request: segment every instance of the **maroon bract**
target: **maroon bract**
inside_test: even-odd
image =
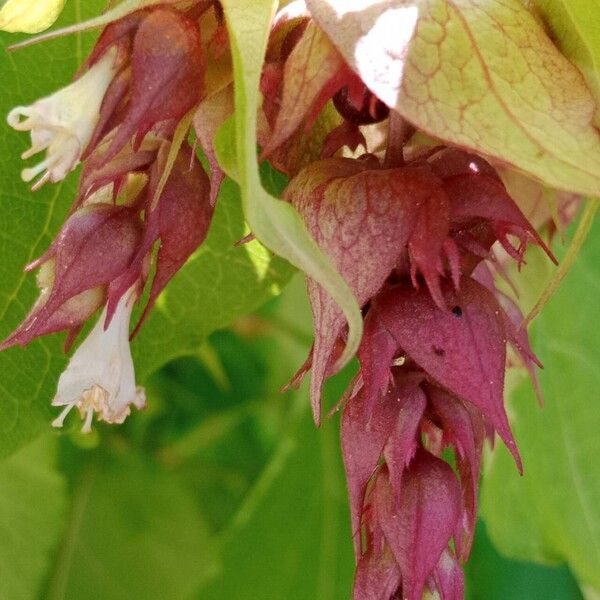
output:
[[[390,275],[399,276],[408,273],[414,286],[418,287],[421,274],[437,306],[443,309],[447,306],[440,287],[440,280],[447,275],[455,287],[459,286],[462,273],[469,274],[477,263],[489,255],[495,232],[508,228],[518,231],[524,241],[530,240],[543,244],[502,186],[486,173],[472,170],[456,175],[456,151],[449,151],[454,166],[450,177],[446,171],[441,179],[436,173],[446,151],[442,149],[427,160],[418,159],[401,168],[384,169],[373,155],[365,160],[333,159],[316,162],[302,170],[290,183],[283,196],[300,211],[317,242],[332,259],[362,306],[371,299]],[[340,336],[344,321],[339,308],[320,287],[309,281],[309,290],[315,323],[315,340],[312,357],[311,399],[315,420],[319,420],[321,386],[326,376],[336,342]],[[470,207],[470,197],[466,195],[467,208],[461,208],[461,196],[456,187],[457,176],[464,186],[468,180],[475,190],[482,189],[492,207],[485,212]],[[465,154],[462,165],[473,162]],[[494,194],[490,193],[490,182],[494,182]]]
[[[383,327],[393,336],[397,344],[396,352],[400,349],[423,369],[432,380],[458,397],[479,408],[500,435],[513,454],[519,466],[520,461],[503,406],[503,387],[506,358],[506,343],[507,337],[499,305],[491,293],[471,279],[467,278],[460,281],[460,290],[456,291],[447,284],[442,287],[444,300],[453,309],[441,310],[424,290],[416,290],[399,286],[386,291],[375,300],[371,308]]]
[[[36,337],[62,330],[69,330],[73,336],[87,318],[103,303],[103,293],[95,294],[96,302],[90,306],[88,302],[66,304],[86,291],[99,287],[105,290],[109,283],[121,275],[130,264],[142,235],[142,225],[136,213],[127,207],[102,204],[95,204],[80,209],[71,216],[48,251],[40,258],[27,266],[28,271],[48,264],[52,275],[45,275],[49,286],[43,290],[42,296],[22,323],[2,344],[0,348],[5,349],[16,344],[25,345]]]
[[[197,23],[187,18],[176,10],[168,7],[161,7],[126,17],[129,21],[119,27],[115,23],[113,34],[109,39],[99,39],[103,52],[113,44],[131,46],[129,64],[113,82],[106,95],[100,111],[100,119],[87,152],[93,151],[104,136],[114,131],[108,147],[103,153],[103,162],[108,162],[120,151],[127,142],[132,141],[135,149],[140,145],[145,135],[159,122],[178,120],[200,101],[203,91],[205,68],[200,33]]]
[[[155,207],[148,207],[145,221],[146,230],[143,248],[149,250],[157,239],[160,243],[156,259],[156,270],[151,286],[147,304],[133,334],[137,331],[144,321],[160,293],[203,241],[207,235],[213,212],[213,205],[210,200],[210,183],[206,174],[196,159],[190,163],[191,149],[186,143],[182,148],[177,157]],[[148,194],[148,198],[152,200],[164,168],[163,161],[159,159],[151,172]],[[167,147],[162,151],[165,159]]]

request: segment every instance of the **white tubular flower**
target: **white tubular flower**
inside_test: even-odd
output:
[[[93,415],[97,412],[97,419],[110,423],[122,423],[129,414],[131,403],[139,409],[145,408],[146,400],[143,388],[136,387],[134,368],[129,343],[129,326],[132,309],[138,290],[134,285],[120,300],[109,327],[104,331],[106,307],[93,329],[73,355],[66,369],[60,376],[56,395],[52,403],[53,406],[64,406],[63,412],[51,423],[55,427],[62,427],[66,416],[73,407],[77,407],[84,422],[82,432],[90,432]]]
[[[30,131],[32,145],[30,149],[22,154],[22,158],[26,159],[46,149],[46,158],[33,168],[24,168],[21,174],[22,179],[27,182],[42,174],[33,186],[34,191],[48,181],[56,182],[65,178],[78,164],[82,153],[88,144],[98,121],[101,104],[106,91],[116,72],[115,51],[109,51],[101,59],[76,81],[47,97],[39,100],[27,107],[19,106],[12,109],[8,115],[6,122],[17,131]]]

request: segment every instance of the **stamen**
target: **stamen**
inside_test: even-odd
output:
[[[25,160],[30,158],[36,154],[47,148],[51,142],[51,138],[43,142],[33,145],[27,150],[21,154],[21,159]]]
[[[89,404],[91,405],[87,408],[85,421],[81,429],[82,433],[90,433],[91,431],[91,426],[94,413],[94,409],[93,405]]]
[[[65,407],[57,418],[56,418],[51,422],[52,427],[58,428],[63,427],[64,421],[66,417],[71,410],[74,406],[74,404],[69,404],[65,406]]]
[[[51,175],[50,171],[46,171],[46,173],[36,182],[32,185],[31,190],[35,192],[39,190],[44,184],[48,182],[51,176]]]
[[[50,167],[56,163],[56,157],[51,157],[49,156],[35,166],[23,169],[21,173],[21,177],[24,182],[29,182],[42,172]]]

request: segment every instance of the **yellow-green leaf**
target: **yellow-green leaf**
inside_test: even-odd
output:
[[[595,102],[582,74],[554,45],[541,24],[520,0],[390,0],[378,2],[367,0],[352,5],[344,0],[307,0],[311,13],[351,65],[375,94],[409,121],[431,135],[507,163],[558,189],[596,196],[600,189],[600,134],[594,126]]]
[[[308,232],[304,223],[297,212],[291,205],[268,194],[261,185],[258,168],[256,151],[257,137],[256,131],[258,106],[260,100],[259,83],[270,25],[277,4],[276,0],[224,0],[222,3],[227,21],[233,57],[235,90],[235,144],[237,159],[236,173],[241,190],[246,220],[254,235],[267,247],[301,269],[309,276],[323,286],[344,312],[349,326],[348,343],[339,364],[345,364],[357,349],[362,333],[362,319],[357,301],[347,284],[335,269],[331,260],[325,256]],[[218,136],[222,141],[224,136]]]
[[[48,28],[55,22],[63,8],[66,0],[8,0],[0,10],[0,30],[11,32],[38,33]]]
[[[597,101],[600,101],[600,29],[598,25],[598,15],[600,11],[600,0],[534,0],[534,4],[555,39],[561,50],[582,72]],[[600,125],[600,115],[596,115],[596,123]]]

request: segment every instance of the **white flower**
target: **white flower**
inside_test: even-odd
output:
[[[130,404],[142,410],[146,403],[144,389],[136,386],[134,368],[129,343],[129,326],[132,309],[137,293],[135,285],[120,299],[109,327],[104,331],[106,307],[95,326],[73,355],[66,369],[60,377],[56,395],[51,405],[65,407],[61,413],[51,424],[55,427],[62,427],[65,418],[73,407],[77,407],[84,423],[81,431],[90,432],[93,415],[97,413],[97,419],[111,423],[122,423],[130,413]]]
[[[35,190],[48,181],[56,182],[61,180],[76,167],[84,150],[90,141],[99,117],[100,107],[106,91],[114,76],[117,68],[114,51],[109,51],[83,75],[71,84],[49,96],[39,100],[27,107],[19,106],[12,109],[7,117],[8,125],[19,131],[30,131],[32,145],[30,149],[22,154],[22,158],[26,159],[46,149],[46,158],[35,167],[22,169],[21,178],[28,183],[43,172],[43,174],[33,186]]]

